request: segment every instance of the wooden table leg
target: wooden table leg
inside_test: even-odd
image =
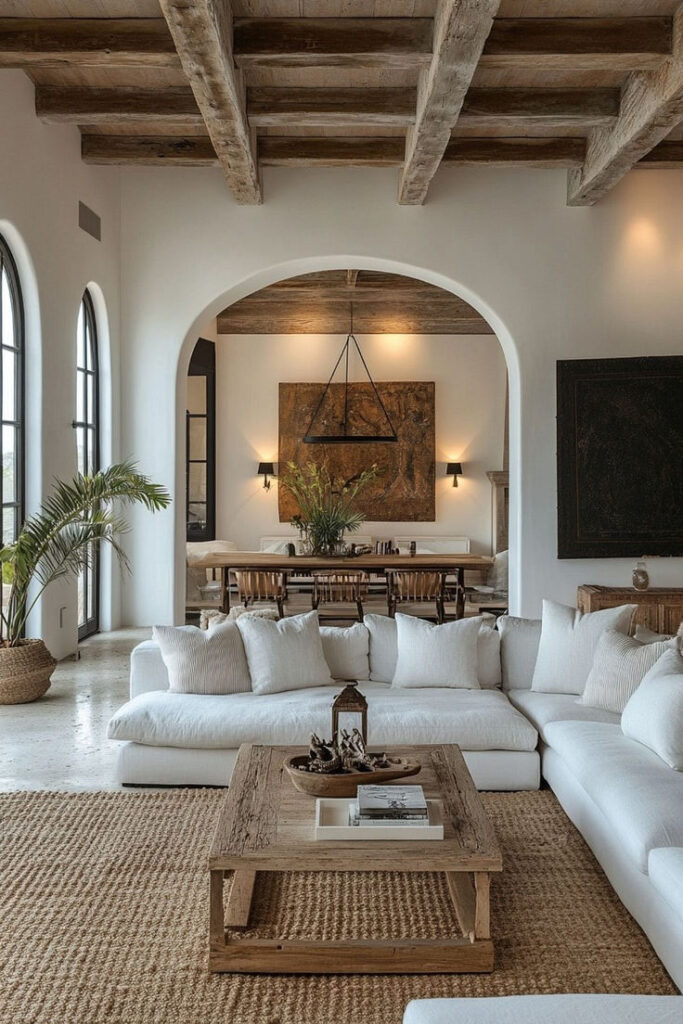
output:
[[[225,921],[226,927],[245,928],[248,923],[256,875],[254,870],[234,870],[231,890],[228,899]]]
[[[230,571],[228,567],[220,567],[221,591],[221,611],[226,614],[228,614],[230,607],[229,582],[230,578]]]
[[[490,874],[487,872],[475,872],[474,877],[474,881],[476,893],[476,906],[474,930],[475,939],[490,939]]]
[[[216,954],[220,955],[226,949],[225,934],[225,924],[223,902],[223,894],[224,872],[220,870],[210,870],[209,906],[209,947],[210,965]]]
[[[464,618],[465,608],[464,569],[461,567],[457,569],[456,613],[456,619],[460,619]]]

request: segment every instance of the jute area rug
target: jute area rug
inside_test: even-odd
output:
[[[492,928],[497,950],[496,970],[490,975],[406,976],[210,976],[206,968],[207,922],[207,854],[222,793],[211,789],[157,793],[105,794],[16,793],[0,796],[0,901],[0,1021],[4,1024],[215,1024],[399,1024],[405,1004],[414,997],[507,995],[520,993],[605,992],[672,994],[676,991],[639,928],[618,901],[592,855],[549,792],[483,795],[503,848],[505,871],[492,884]],[[393,936],[433,937],[458,931],[440,875],[340,874],[302,874],[268,880],[254,906],[256,934],[275,934],[264,922],[276,919],[282,936],[356,937]]]

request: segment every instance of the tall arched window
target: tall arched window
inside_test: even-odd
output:
[[[77,327],[77,400],[75,421],[78,471],[83,474],[90,474],[99,470],[99,394],[96,320],[91,296],[86,289],[80,306]],[[91,567],[80,574],[78,582],[78,636],[81,640],[99,630],[99,559],[96,552]]]
[[[7,545],[16,539],[24,518],[24,318],[20,285],[15,262],[4,238],[0,234],[0,332],[1,348],[0,371],[0,405],[2,473],[0,479],[0,502],[2,509],[2,542]]]

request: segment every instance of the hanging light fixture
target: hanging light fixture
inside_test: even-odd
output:
[[[397,442],[398,438],[391,419],[379,393],[353,331],[353,303],[350,307],[350,328],[344,344],[303,437],[304,444],[354,444],[384,442]],[[389,429],[389,433],[379,434],[349,434],[348,429],[349,401],[349,358],[352,342],[359,356],[371,387],[379,410]],[[344,410],[340,434],[321,434],[313,433],[313,426],[321,411],[329,391],[330,386],[342,360],[344,360],[345,371],[344,390]]]

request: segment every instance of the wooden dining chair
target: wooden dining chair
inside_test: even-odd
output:
[[[313,571],[312,609],[317,610],[320,605],[341,604],[355,604],[358,621],[362,622],[364,617],[363,600],[367,598],[369,581],[368,574],[362,571]],[[335,618],[345,618],[349,616],[334,614]]]
[[[436,610],[436,619],[439,624],[445,622],[445,599],[446,573],[438,571],[414,570],[394,570],[388,573],[387,588],[388,614],[394,618],[398,604],[435,602]]]
[[[284,617],[284,609],[283,604],[286,597],[286,574],[282,572],[255,570],[247,570],[234,572],[236,581],[239,601],[246,607],[257,602],[274,602],[277,607],[280,620]]]

